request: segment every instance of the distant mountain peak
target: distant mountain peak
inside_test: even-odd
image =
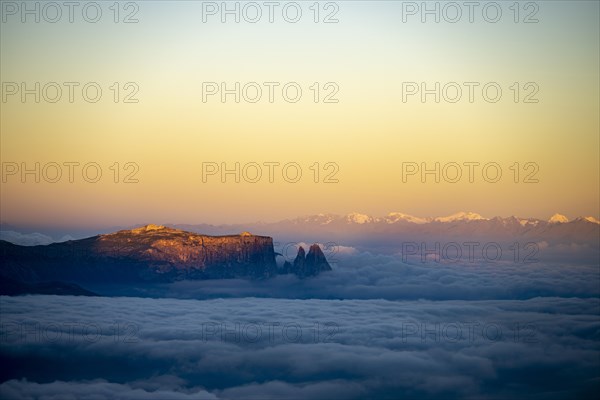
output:
[[[417,224],[424,224],[430,222],[430,218],[422,218],[407,214],[398,212],[390,212],[385,218],[386,222],[389,224],[395,223],[401,221],[411,222]]]
[[[351,222],[359,224],[363,224],[368,223],[373,221],[372,217],[368,215],[355,212],[348,214],[346,218],[350,222]]]
[[[310,246],[308,255],[316,258],[324,260],[325,258],[323,251],[322,251],[320,246],[318,244],[314,244]]]
[[[565,216],[561,214],[556,213],[550,218],[548,222],[551,223],[568,223],[569,221],[569,219]]]
[[[529,218],[525,218],[527,219],[512,217],[514,218],[518,221],[520,225],[524,227],[527,226],[531,225],[532,226],[536,226],[539,224],[539,220]]]
[[[445,222],[464,221],[487,220],[487,218],[482,217],[480,214],[472,212],[466,212],[462,211],[445,217],[438,217],[433,220],[440,222]]]

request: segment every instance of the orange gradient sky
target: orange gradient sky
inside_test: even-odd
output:
[[[73,104],[64,97],[56,103],[34,101],[30,94],[23,103],[18,93],[2,99],[0,151],[4,174],[0,196],[2,221],[13,225],[95,227],[144,223],[225,223],[283,219],[307,214],[361,212],[376,215],[399,211],[420,216],[446,215],[464,209],[490,217],[515,215],[546,219],[556,212],[571,216],[599,216],[599,5],[594,1],[539,2],[538,23],[515,23],[506,2],[499,23],[488,23],[475,13],[475,23],[421,22],[418,15],[402,22],[402,4],[389,1],[338,1],[337,24],[314,23],[309,3],[301,2],[304,16],[297,24],[287,23],[276,12],[275,23],[221,22],[218,15],[202,21],[202,2],[139,2],[138,24],[114,23],[109,13],[99,22],[22,23],[10,14],[1,26],[1,77],[4,97],[9,83],[97,82],[104,91],[98,103],[86,103],[77,89]],[[202,82],[225,82],[232,88],[235,82],[297,82],[304,92],[297,103],[286,102],[278,89],[272,104],[264,96],[258,103],[234,102],[231,95],[224,104],[218,95],[202,101]],[[403,82],[426,82],[430,88],[437,82],[497,82],[504,92],[497,103],[486,102],[477,88],[473,104],[466,99],[453,103],[414,96],[402,102]],[[403,183],[402,163],[499,163],[503,176],[497,183],[486,182],[478,169],[472,183],[464,176],[458,183],[422,181],[416,174]],[[297,162],[303,170],[299,183],[286,182],[278,168],[271,184],[264,166],[262,179],[254,183],[228,177],[224,184],[218,174],[202,180],[203,162],[234,163]],[[73,184],[67,180],[67,167],[57,183],[9,174],[7,165],[36,164],[43,166],[51,162],[99,163],[103,176],[97,183],[86,182],[76,168]],[[121,98],[130,91],[122,86],[131,81],[138,86],[137,103],[113,102],[112,83],[119,82]],[[322,87],[329,81],[337,85],[336,103],[314,102],[310,86],[319,81],[321,97],[330,92]],[[137,183],[123,183],[126,162],[138,164]],[[536,83],[538,103],[523,103],[526,82]],[[536,163],[538,183],[523,183],[526,162]],[[324,183],[328,161],[338,166],[337,183]],[[517,81],[521,89],[519,101],[515,103],[511,86]],[[518,184],[510,167],[517,161],[521,169]],[[321,163],[317,184],[310,166]],[[110,166],[119,162],[118,184]]]

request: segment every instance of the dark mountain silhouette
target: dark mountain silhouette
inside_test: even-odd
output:
[[[303,278],[317,275],[321,272],[333,270],[332,269],[318,244],[313,244],[309,249],[308,255],[306,255],[304,248],[300,246],[296,257],[293,263],[287,261],[284,263],[283,270],[284,273],[293,273]]]

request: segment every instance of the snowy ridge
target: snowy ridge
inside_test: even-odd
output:
[[[471,212],[459,212],[446,217],[438,217],[433,220],[440,222],[446,222],[465,221],[469,221],[486,220],[488,219],[483,217],[479,214]]]
[[[561,214],[556,213],[550,218],[548,222],[551,223],[568,223],[569,221],[569,219],[565,216]]]
[[[519,225],[524,228],[531,227],[536,227],[542,223],[549,224],[563,224],[571,222],[583,222],[587,223],[600,224],[599,220],[593,217],[579,217],[570,221],[565,215],[557,213],[552,216],[546,221],[534,218],[524,218],[515,216],[487,218],[475,212],[465,211],[461,211],[447,216],[429,217],[420,217],[400,212],[391,212],[383,217],[378,217],[356,212],[352,212],[346,215],[326,214],[319,214],[302,217],[293,220],[294,224],[338,225],[341,224],[360,225],[381,224],[391,225],[396,224],[410,224],[423,225],[432,223],[481,222],[487,221],[499,223],[504,226]]]

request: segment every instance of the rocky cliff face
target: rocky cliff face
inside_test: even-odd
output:
[[[208,236],[155,225],[148,225],[143,227],[85,239],[53,244],[46,246],[19,246],[6,242],[0,242],[0,257],[2,262],[0,276],[23,282],[57,281],[106,283],[133,282],[168,282],[185,279],[211,279],[244,277],[255,278],[265,278],[278,274],[272,238],[254,235],[246,232],[239,235],[217,236]]]
[[[274,276],[277,271],[272,237],[258,236],[245,232],[239,235],[217,236],[209,236],[153,225],[149,225],[137,229],[99,236],[95,246],[95,252],[109,257],[140,262],[150,266],[154,273],[161,275],[175,275],[175,278],[230,278],[247,276],[256,278]]]
[[[309,249],[308,255],[307,256],[303,247],[299,247],[297,255],[293,263],[285,262],[283,269],[284,273],[293,273],[302,278],[317,275],[321,272],[333,270],[332,269],[321,249],[317,244],[313,244]]]

